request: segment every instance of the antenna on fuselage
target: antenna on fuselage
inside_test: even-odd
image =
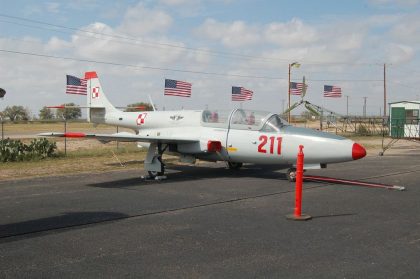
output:
[[[157,111],[156,110],[155,106],[151,97],[151,95],[148,95],[149,101],[153,109],[153,111]]]

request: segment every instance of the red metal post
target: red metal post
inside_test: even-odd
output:
[[[296,174],[295,195],[295,205],[294,214],[288,215],[287,214],[287,219],[294,220],[308,220],[312,218],[311,216],[304,214],[302,216],[302,209],[301,211],[302,203],[302,195],[303,179],[303,175],[304,155],[303,150],[304,146],[303,145],[299,145],[299,151],[297,156],[296,169]]]
[[[296,170],[296,174],[295,195],[295,207],[294,214],[297,218],[301,216],[302,196],[303,172],[303,162],[304,160],[303,145],[299,145],[299,151],[297,157]]]

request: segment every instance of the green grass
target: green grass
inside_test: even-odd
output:
[[[72,151],[68,151],[66,156],[63,151],[58,152],[58,157],[78,158],[81,157],[106,157],[113,153],[117,155],[141,154],[148,152],[144,149],[140,149],[136,146],[132,145],[122,145],[118,149],[114,146],[107,146],[95,148],[87,149],[80,149]]]
[[[139,149],[134,146],[123,146],[118,149],[111,147],[85,149],[68,152],[66,157],[61,151],[57,157],[49,158],[42,160],[23,162],[14,162],[0,163],[0,180],[10,180],[24,178],[46,176],[74,174],[88,172],[97,172],[137,168],[142,169],[144,160],[146,153],[144,149]]]

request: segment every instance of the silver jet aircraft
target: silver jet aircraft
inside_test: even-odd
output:
[[[127,142],[138,142],[140,146],[149,147],[143,168],[148,171],[150,179],[164,176],[165,169],[161,154],[165,152],[178,155],[181,162],[194,163],[196,159],[208,161],[226,161],[230,169],[239,169],[244,163],[267,164],[275,164],[286,170],[288,179],[294,181],[296,158],[299,145],[303,145],[305,154],[304,169],[315,169],[324,168],[329,164],[356,160],[362,158],[366,155],[366,150],[360,145],[350,140],[340,136],[311,129],[294,127],[289,124],[277,114],[268,112],[240,109],[234,109],[233,111],[199,110],[124,112],[114,107],[108,100],[101,86],[96,72],[85,72],[85,78],[87,82],[87,120],[93,123],[115,125],[132,129],[134,133],[123,132],[112,134],[56,133],[43,133],[38,135],[43,136],[78,137],[94,138],[102,142],[107,142],[116,140]]]

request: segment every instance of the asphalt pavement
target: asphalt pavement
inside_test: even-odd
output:
[[[144,171],[125,171],[0,182],[0,278],[267,278],[420,278],[420,150],[401,150],[400,154],[380,157],[368,157],[358,161],[328,166],[325,170],[308,171],[309,174],[405,186],[407,190],[401,191],[333,184],[305,182],[303,194],[303,212],[312,216],[312,220],[304,222],[290,221],[285,218],[294,209],[294,184],[286,181],[284,173],[273,166],[247,166],[237,171],[227,170],[223,164],[201,164],[197,166],[170,166],[167,181],[143,181],[140,177]]]

